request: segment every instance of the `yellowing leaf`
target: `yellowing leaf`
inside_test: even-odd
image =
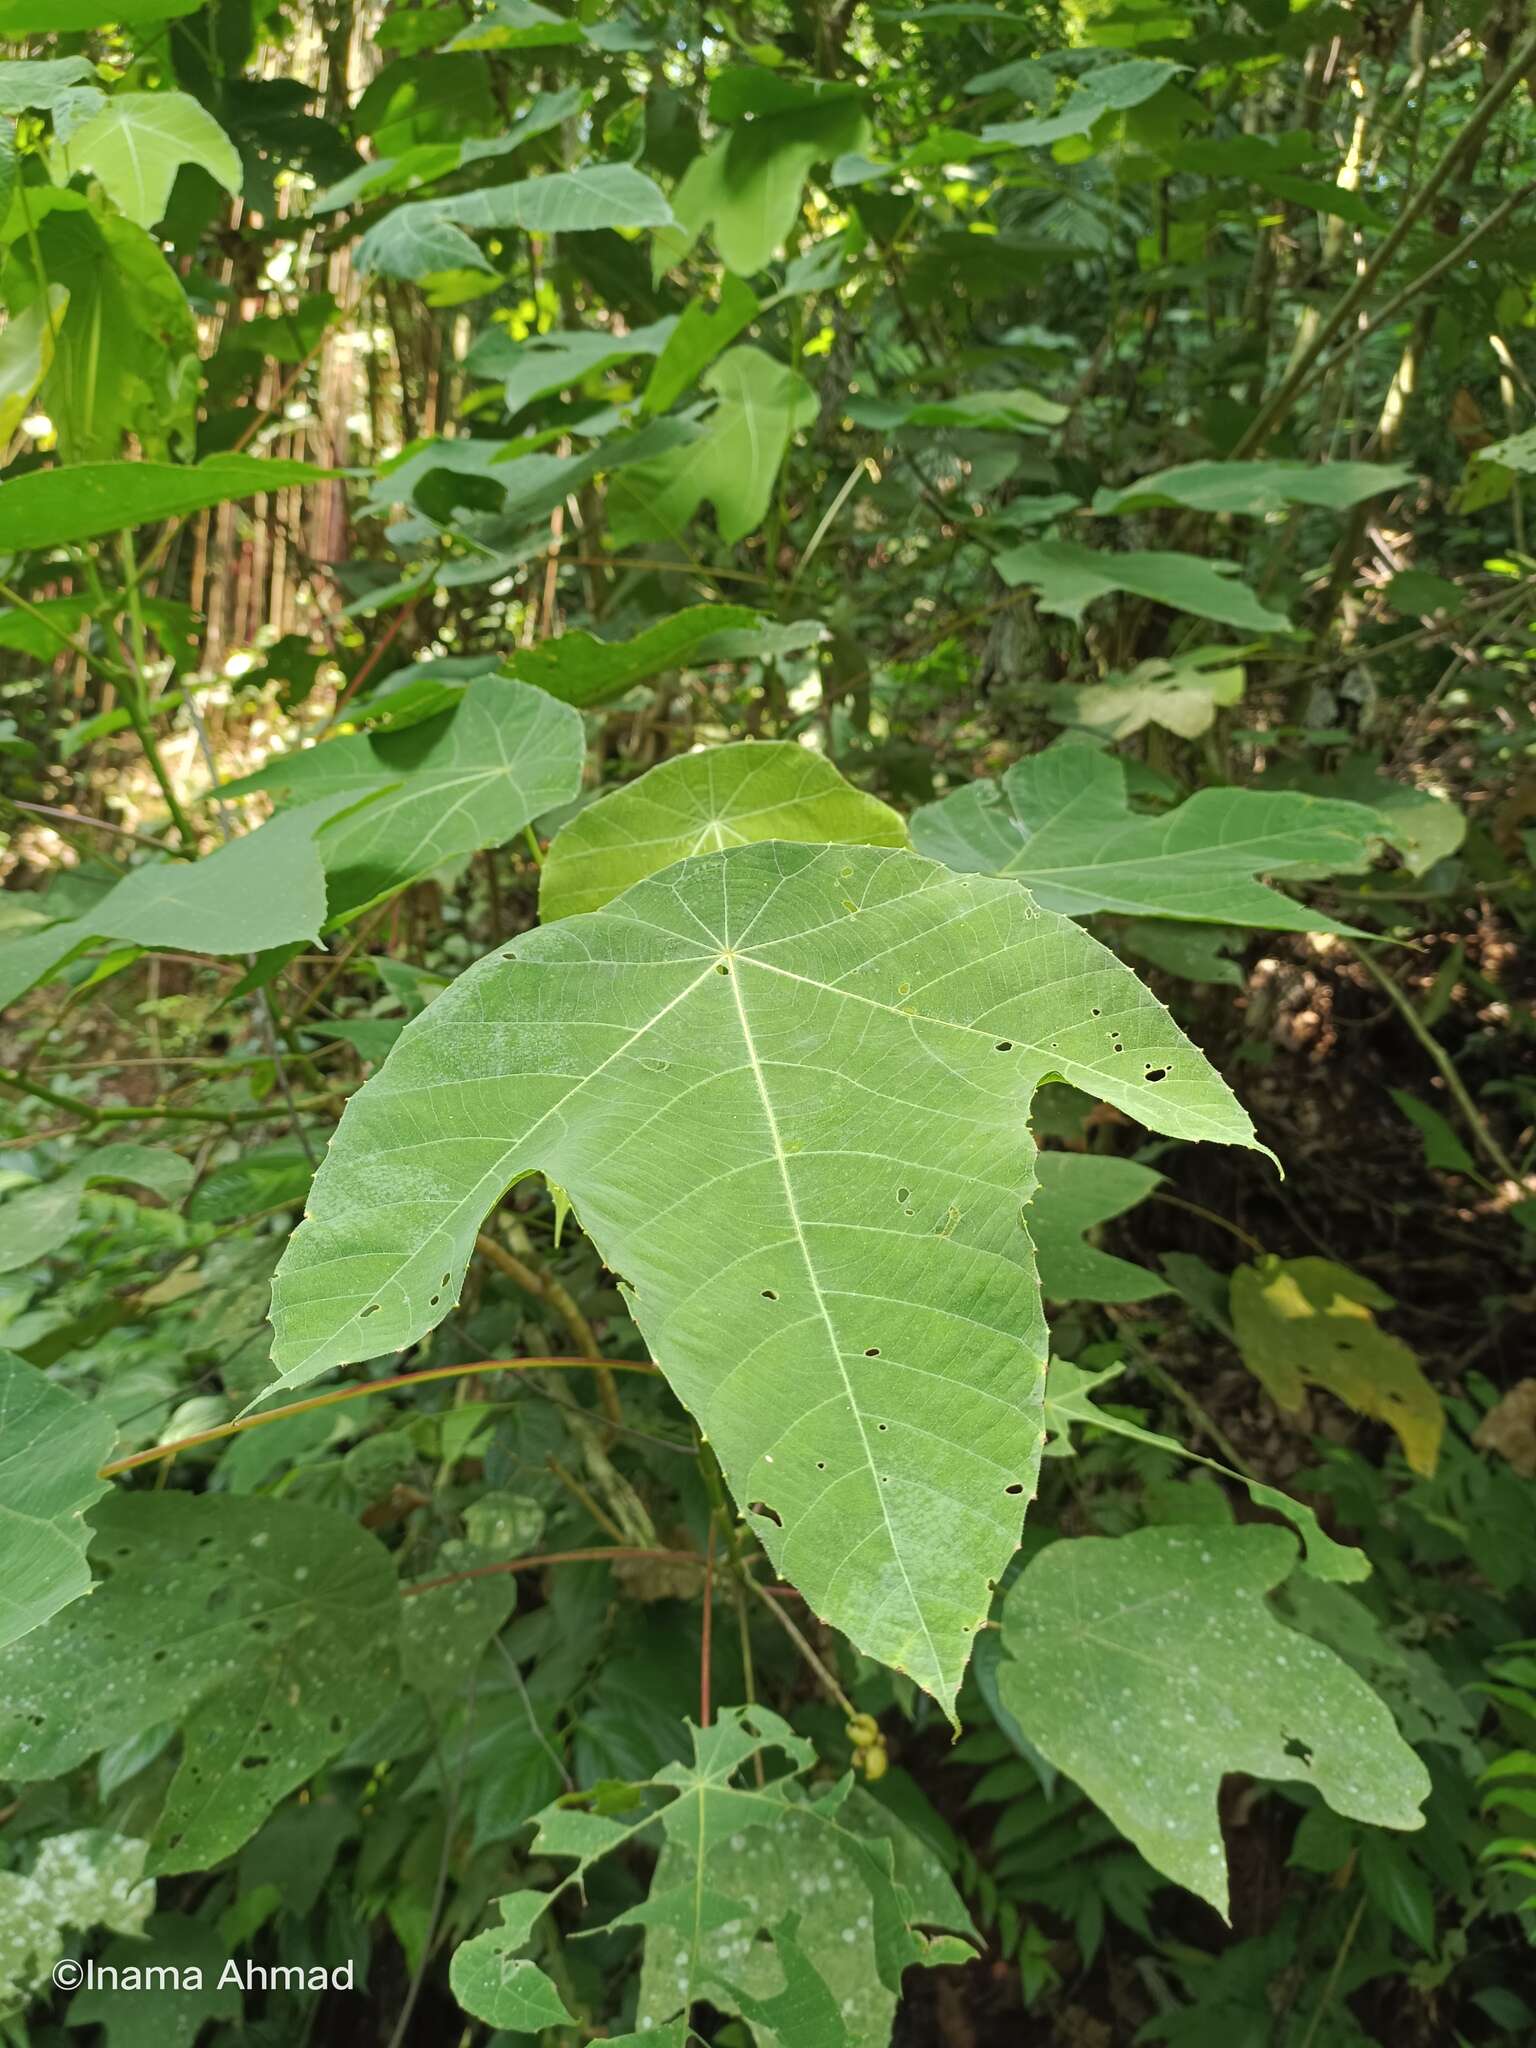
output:
[[[0,444],[7,443],[19,428],[52,363],[57,332],[70,299],[67,287],[51,283],[46,294],[9,320],[0,336]]]
[[[1231,1285],[1231,1311],[1237,1342],[1245,1362],[1281,1409],[1299,1409],[1307,1385],[1320,1387],[1360,1413],[1387,1423],[1399,1437],[1411,1468],[1426,1477],[1434,1472],[1445,1421],[1440,1398],[1423,1373],[1412,1350],[1377,1325],[1372,1311],[1392,1306],[1392,1298],[1368,1280],[1331,1261],[1313,1257],[1287,1261],[1269,1257],[1235,1271]]]

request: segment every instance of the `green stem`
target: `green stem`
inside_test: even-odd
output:
[[[151,721],[145,676],[148,668],[147,643],[132,532],[125,528],[118,536],[125,578],[130,645],[133,656],[133,672],[124,689],[125,707],[165,801],[178,834],[188,849],[196,846],[197,836],[158,750]]]
[[[90,1125],[147,1121],[180,1121],[225,1126],[287,1118],[291,1109],[287,1104],[259,1109],[214,1112],[189,1110],[168,1106],[127,1107],[101,1107],[85,1104],[30,1080],[9,1067],[0,1067],[0,1085],[65,1111]],[[294,1112],[332,1110],[330,1097],[316,1097],[297,1100],[290,1106]]]
[[[1356,957],[1388,996],[1435,1065],[1480,1147],[1505,1181],[1519,1182],[1520,1177],[1516,1166],[1500,1145],[1463,1082],[1450,1056],[1431,1033],[1415,1007],[1393,979],[1362,950],[1356,949]]]

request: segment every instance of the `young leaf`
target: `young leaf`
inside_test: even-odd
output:
[[[1129,971],[1079,929],[1008,884],[955,875],[903,852],[777,843],[694,858],[635,886],[603,910],[530,933],[478,964],[407,1028],[382,1070],[350,1102],[274,1284],[275,1361],[282,1386],[415,1342],[451,1307],[485,1213],[518,1178],[541,1170],[566,1190],[605,1263],[621,1276],[652,1352],[708,1436],[760,1542],[811,1603],[869,1654],[904,1669],[949,1707],[1034,1482],[1044,1338],[1037,1281],[1019,1210],[1034,1185],[1027,1109],[1040,1079],[1053,1072],[1170,1134],[1253,1145],[1252,1127],[1229,1091]]]
[[[66,175],[84,171],[97,178],[119,210],[145,230],[154,227],[165,214],[177,172],[185,164],[196,163],[234,196],[241,192],[243,174],[240,159],[224,130],[196,99],[183,92],[126,92],[115,94],[98,114],[73,131],[60,151]]]
[[[565,703],[582,707],[605,702],[654,674],[680,666],[716,633],[755,627],[759,622],[757,612],[745,606],[703,604],[690,607],[659,621],[625,642],[603,640],[579,629],[509,655],[508,668],[522,681],[536,686]]]
[[[91,1534],[84,1513],[108,1488],[96,1473],[110,1455],[117,1428],[105,1411],[89,1406],[14,1353],[0,1349],[0,1519],[6,1568],[0,1580],[0,1646],[14,1642],[90,1589],[86,1552]]]
[[[60,1775],[101,1749],[173,1718],[181,1724],[184,1751],[151,1844],[150,1869],[157,1874],[204,1869],[241,1845],[277,1803],[369,1725],[395,1694],[399,1600],[395,1577],[384,1547],[344,1515],[289,1500],[140,1493],[113,1496],[94,1513],[97,1559],[108,1575],[94,1593],[0,1655],[0,1772],[20,1784]]]
[[[496,676],[470,683],[456,709],[402,729],[340,738],[281,757],[221,791],[224,796],[260,791],[339,804],[369,799],[356,816],[334,824],[320,843],[328,884],[328,925],[347,919],[454,857],[509,840],[541,813],[571,800],[580,789],[584,743],[580,716],[541,690]]]
[[[766,514],[777,475],[792,433],[814,420],[819,406],[813,388],[802,376],[754,347],[738,347],[727,352],[701,379],[702,387],[719,398],[702,440],[627,469],[609,485],[608,506],[613,538],[618,547],[648,536],[680,537],[705,498],[713,502],[721,538],[734,543],[760,524]]]
[[[1265,886],[1256,877],[1304,865],[1310,872],[1355,872],[1367,866],[1381,835],[1380,820],[1361,806],[1296,795],[1207,787],[1162,816],[1131,813],[1122,762],[1087,745],[1060,744],[1016,763],[1000,783],[974,782],[912,815],[913,842],[918,851],[961,871],[1008,876],[1026,885],[1041,905],[1080,917],[1102,912],[1289,930],[1343,931],[1347,927]]]
[[[1109,552],[1066,540],[1041,540],[999,553],[993,565],[1010,587],[1028,584],[1039,589],[1038,609],[1080,623],[1087,605],[1100,597],[1124,590],[1175,609],[1251,632],[1285,634],[1292,630],[1285,613],[1268,609],[1237,576],[1237,564],[1174,552]]]
[[[1234,1270],[1231,1283],[1231,1313],[1238,1347],[1245,1363],[1284,1411],[1300,1409],[1307,1384],[1322,1388],[1359,1412],[1387,1423],[1398,1436],[1411,1469],[1425,1477],[1434,1474],[1445,1416],[1440,1399],[1410,1348],[1378,1326],[1372,1311],[1392,1307],[1392,1299],[1372,1282],[1331,1261],[1313,1256],[1287,1261],[1271,1256]]]
[[[1055,1542],[1033,1560],[1004,1602],[999,1691],[1029,1740],[1093,1799],[1157,1870],[1227,1913],[1227,1879],[1216,1800],[1222,1777],[1230,1772],[1311,1785],[1339,1813],[1380,1826],[1418,1829],[1429,1777],[1373,1691],[1332,1650],[1279,1624],[1263,1597],[1296,1562],[1293,1538],[1275,1527],[1147,1529],[1118,1539],[1090,1537]]]
[[[1135,1161],[1097,1154],[1047,1150],[1037,1158],[1038,1191],[1025,1217],[1036,1249],[1042,1289],[1047,1299],[1058,1301],[1133,1302],[1169,1291],[1163,1277],[1127,1260],[1112,1256],[1083,1241],[1086,1231],[1129,1210],[1151,1194],[1163,1177]]]
[[[1315,464],[1281,461],[1231,461],[1188,463],[1156,473],[1118,490],[1100,489],[1091,506],[1096,515],[1124,514],[1159,507],[1178,506],[1201,512],[1239,514],[1262,517],[1295,505],[1317,506],[1343,511],[1376,495],[1402,488],[1414,481],[1413,472],[1398,465],[1340,461]]]
[[[581,811],[557,833],[540,878],[540,912],[543,922],[600,908],[638,881],[690,856],[770,839],[818,844],[907,845],[906,825],[895,811],[849,784],[827,760],[794,742],[746,742],[720,746],[665,762]]]

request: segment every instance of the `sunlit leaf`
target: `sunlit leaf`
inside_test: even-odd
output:
[[[222,127],[193,96],[182,92],[128,92],[115,94],[98,114],[74,130],[60,149],[66,173],[86,172],[98,180],[119,210],[144,229],[153,228],[164,216],[178,170],[186,164],[196,164],[236,196],[244,180],[239,156]]]
[[[638,881],[687,857],[764,840],[798,841],[815,844],[906,845],[907,829],[897,812],[850,785],[826,759],[793,742],[748,742],[719,747],[666,762],[584,809],[556,834],[541,874],[540,909],[544,921],[598,909]]]
[[[1272,1256],[1234,1270],[1231,1283],[1231,1313],[1238,1347],[1246,1364],[1282,1410],[1299,1410],[1308,1385],[1319,1387],[1361,1413],[1387,1423],[1399,1438],[1410,1467],[1424,1476],[1434,1474],[1445,1423],[1442,1401],[1407,1345],[1378,1326],[1374,1311],[1392,1307],[1392,1297],[1364,1277],[1324,1258],[1309,1257],[1286,1261]]]

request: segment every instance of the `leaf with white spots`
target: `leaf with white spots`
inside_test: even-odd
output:
[[[522,1956],[542,1916],[565,1891],[584,1886],[595,1863],[649,1831],[659,1831],[661,1850],[647,1899],[607,1924],[647,1930],[636,2039],[673,2040],[698,1999],[759,2021],[759,2048],[808,2048],[817,2039],[857,2048],[884,2048],[906,1966],[954,1958],[953,1945],[929,1944],[918,1925],[973,1933],[969,1916],[933,1853],[894,1816],[849,1781],[809,1793],[800,1776],[817,1762],[814,1750],[769,1709],[725,1708],[709,1728],[690,1727],[693,1756],[630,1788],[607,1786],[599,1809],[557,1803],[536,1816],[532,1856],[575,1859],[575,1865],[551,1891],[517,1891],[497,1901],[503,1923],[458,1948],[450,1972],[456,1997],[474,2015],[498,2025],[555,2025],[556,1988],[534,1962]],[[790,1759],[788,1772],[769,1765],[759,1783],[749,1767],[780,1754]],[[809,2011],[822,2031],[778,2031]]]
[[[1058,1541],[1037,1556],[1009,1591],[1002,1614],[1001,1698],[1029,1740],[1093,1799],[1157,1870],[1227,1912],[1227,1878],[1218,1813],[1219,1786],[1227,1773],[1311,1785],[1338,1813],[1379,1826],[1416,1830],[1430,1779],[1379,1698],[1332,1650],[1280,1624],[1262,1597],[1288,1575],[1297,1557],[1291,1535],[1277,1527],[1153,1528],[1115,1539],[1095,1537]]]
[[[759,1541],[811,1604],[868,1654],[906,1670],[949,1709],[1035,1484],[1046,1334],[1024,1209],[1035,1185],[1029,1111],[1038,1083],[1053,1073],[1171,1135],[1254,1145],[1249,1120],[1220,1079],[1126,966],[1069,920],[1041,910],[1014,884],[952,873],[903,851],[769,843],[682,861],[599,910],[522,936],[476,965],[404,1031],[383,1067],[350,1102],[274,1285],[275,1358],[282,1386],[415,1343],[452,1308],[484,1217],[515,1181],[538,1170],[564,1189],[604,1262],[621,1277],[650,1351],[707,1435]]]
[[[97,1508],[95,1560],[107,1575],[94,1593],[0,1655],[0,1776],[22,1784],[61,1775],[102,1749],[174,1719],[181,1726],[182,1758],[152,1840],[149,1867],[156,1874],[206,1868],[237,1848],[285,1795],[300,1785],[382,1713],[396,1693],[399,1598],[389,1556],[375,1539],[342,1514],[294,1502],[219,1495],[124,1494]]]

